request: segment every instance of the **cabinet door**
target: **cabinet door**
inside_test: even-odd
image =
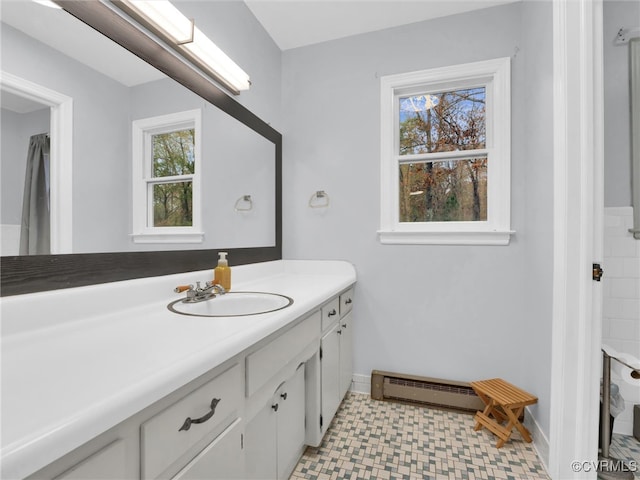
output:
[[[321,364],[322,388],[322,407],[321,411],[323,420],[322,431],[324,433],[328,427],[328,425],[335,414],[341,400],[340,393],[340,366],[339,362],[340,346],[338,330],[341,324],[337,323],[322,337],[321,344],[322,353]]]
[[[201,452],[184,468],[175,476],[172,480],[229,479],[245,479],[244,462],[242,446],[242,433],[241,422],[239,418],[222,433]]]
[[[273,479],[277,477],[277,462],[276,427],[277,413],[274,406],[278,403],[269,401],[252,420],[248,422],[245,428],[245,436],[244,443],[245,453],[246,475],[247,479]]]
[[[304,447],[305,437],[305,398],[304,363],[298,367],[294,376],[283,384],[276,393],[276,399],[280,407],[277,413],[277,436],[278,478],[287,479],[295,466]]]
[[[348,390],[350,389],[352,380],[353,364],[352,337],[352,328],[351,313],[347,313],[340,321],[340,389],[340,399],[344,398]]]

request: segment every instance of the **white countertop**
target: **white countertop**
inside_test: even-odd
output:
[[[171,291],[177,285],[210,279],[211,271],[196,272],[1,298],[1,443],[2,479],[21,478],[29,475],[238,354],[265,337],[317,307],[356,282],[355,270],[350,263],[337,261],[298,261],[285,260],[233,267],[232,291],[247,290],[279,293],[295,299],[290,307],[273,313],[244,317],[222,318],[191,317],[170,312],[166,304],[179,297]]]

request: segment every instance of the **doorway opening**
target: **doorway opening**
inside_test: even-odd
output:
[[[4,98],[10,98],[25,105],[30,104],[32,108],[49,109],[49,131],[50,145],[49,162],[50,166],[49,173],[50,248],[50,254],[72,253],[72,180],[73,99],[68,96],[6,72],[0,72],[0,89]],[[15,235],[15,231],[7,234]]]

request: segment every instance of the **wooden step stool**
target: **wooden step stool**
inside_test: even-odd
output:
[[[484,426],[498,437],[496,448],[501,448],[511,435],[513,427],[517,428],[526,442],[530,443],[532,440],[529,431],[520,423],[519,418],[523,413],[525,406],[537,403],[538,398],[501,379],[494,379],[471,382],[471,386],[478,396],[482,399],[486,406],[483,412],[478,411],[474,418],[476,422],[474,430],[478,431]],[[502,423],[508,419],[508,423],[504,427]]]

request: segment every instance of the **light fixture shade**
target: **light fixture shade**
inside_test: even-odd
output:
[[[58,5],[51,0],[33,0],[34,2],[43,6],[55,9],[62,9],[62,7]]]
[[[201,67],[209,70],[221,77],[234,89],[240,91],[250,89],[250,82],[249,75],[245,72],[205,35],[205,34],[195,26],[194,31],[194,41],[181,46],[184,50],[188,52],[193,56],[195,61],[202,63]]]
[[[178,44],[191,41],[193,36],[193,21],[184,16],[170,1],[164,0],[155,0],[151,1],[143,0],[128,0],[127,3],[145,18],[151,21],[168,36]]]
[[[200,30],[168,0],[115,0],[113,3],[135,18],[163,38],[167,43],[191,62],[235,94],[250,88],[249,75],[245,72],[218,47]]]

